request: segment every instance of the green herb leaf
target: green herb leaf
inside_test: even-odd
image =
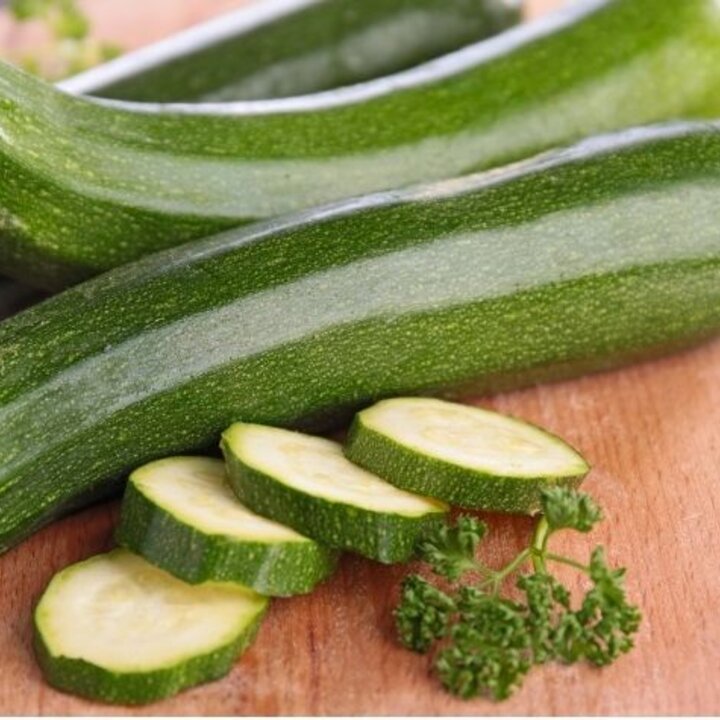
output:
[[[463,698],[482,696],[498,700],[507,698],[520,683],[532,664],[529,650],[529,636],[526,630],[522,607],[506,599],[482,593],[472,588],[462,588],[460,603],[460,620],[452,627],[450,644],[438,654],[434,665],[442,683],[450,692]]]
[[[482,569],[475,559],[476,550],[487,531],[487,525],[476,518],[469,516],[459,516],[454,526],[448,525],[441,525],[432,531],[419,543],[418,554],[421,559],[430,565],[434,573],[450,580],[458,580],[465,572]]]
[[[542,511],[551,530],[572,529],[582,532],[589,532],[602,518],[602,512],[589,495],[569,488],[558,487],[541,491],[541,505]]]
[[[585,631],[585,657],[592,663],[599,666],[610,664],[622,654],[628,652],[634,645],[633,636],[639,628],[641,614],[638,607],[628,602],[624,586],[625,568],[613,569],[609,568],[605,560],[603,547],[597,547],[592,553],[590,565],[590,575],[594,587],[586,594],[581,607],[576,614]]]
[[[456,608],[454,600],[418,575],[410,575],[402,582],[401,601],[395,612],[396,625],[400,639],[404,646],[416,652],[426,653],[434,641],[446,635],[451,616]]]
[[[549,552],[548,544],[554,532],[565,528],[587,533],[599,520],[602,513],[589,496],[573,490],[558,488],[543,493],[542,506],[547,516],[539,521],[532,543],[501,569],[492,571],[474,556],[488,529],[484,523],[471,517],[460,517],[455,524],[437,529],[420,543],[419,555],[438,575],[457,581],[467,570],[478,570],[482,579],[445,593],[418,575],[410,575],[403,581],[401,602],[395,612],[398,633],[404,646],[423,654],[439,643],[433,666],[446,690],[464,699],[481,696],[497,700],[508,698],[521,684],[530,667],[553,660],[569,663],[585,660],[599,667],[610,663],[633,647],[633,637],[640,627],[640,610],[628,602],[624,586],[625,569],[610,569],[600,546],[593,551],[589,565]],[[577,610],[573,609],[568,589],[546,570],[548,561],[564,564],[588,576],[592,584]],[[500,596],[502,581],[531,559],[537,572],[520,576],[516,583],[524,598],[524,603]]]
[[[570,610],[570,595],[568,591],[559,581],[549,574],[540,573],[529,575],[524,575],[517,581],[517,587],[525,593],[527,604],[526,625],[533,651],[534,661],[539,664],[546,662],[555,658],[557,654],[555,634],[558,619]]]

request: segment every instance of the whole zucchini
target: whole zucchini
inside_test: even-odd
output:
[[[520,27],[417,68],[365,84],[310,96],[233,104],[137,105],[70,97],[6,65],[0,71],[0,269],[47,288],[58,287],[156,250],[259,218],[265,218],[355,194],[460,174],[505,162],[597,131],[681,115],[706,116],[720,113],[720,3],[713,0],[590,0],[526,27]]]
[[[260,4],[241,8],[58,83],[57,87],[67,92],[141,101],[194,101],[214,99],[235,100],[299,94],[353,83],[408,67],[500,31],[520,21],[520,6],[518,0],[362,0],[265,0]],[[5,302],[7,283],[0,278],[0,318],[15,313],[19,307],[16,301]],[[28,290],[17,290],[12,297],[22,295],[25,306],[35,299]]]
[[[265,0],[219,17],[150,46],[125,55],[60,83],[59,87],[73,93],[129,100],[167,102],[248,100],[304,94],[363,81],[407,68],[502,30],[520,21],[519,0],[326,0]]]
[[[234,421],[316,428],[328,427],[356,407],[385,396],[467,391],[488,392],[605,368],[671,351],[703,339],[720,330],[720,123],[642,129],[595,140],[503,170],[355,200],[250,227],[154,255],[66,291],[0,324],[0,547],[5,549],[53,518],[112,491],[126,472],[151,459],[208,446]]]

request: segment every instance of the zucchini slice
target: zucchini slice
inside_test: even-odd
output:
[[[330,575],[335,565],[336,553],[284,526],[256,515],[240,504],[227,483],[224,464],[221,460],[201,457],[172,457],[147,464],[131,474],[124,497],[120,524],[117,531],[118,542],[156,565],[188,582],[230,581],[245,585],[265,595],[284,596],[307,592]]]
[[[448,509],[443,503],[400,490],[353,464],[344,457],[341,446],[332,441],[291,431],[252,424],[235,423],[223,435],[222,443],[231,484],[240,499],[256,512],[288,525],[330,546],[350,550],[385,563],[401,562],[411,558],[417,538],[427,526],[440,520]]]
[[[34,615],[36,649],[41,666],[49,683],[59,689],[93,699],[122,704],[142,704],[172,695],[185,688],[221,677],[229,672],[235,660],[250,643],[268,604],[267,599],[241,586],[226,583],[186,584],[125,550],[119,549],[73,565],[61,571],[53,578],[39,602]]]
[[[552,485],[578,486],[589,470],[589,466],[580,454],[561,439],[529,423],[488,410],[435,399],[418,397],[384,400],[357,414],[350,431],[346,452],[349,459],[403,489],[439,498],[454,505],[500,511],[532,513],[539,509],[539,489]]]

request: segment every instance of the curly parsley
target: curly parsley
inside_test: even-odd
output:
[[[554,660],[566,663],[585,661],[597,666],[607,665],[631,649],[642,617],[638,608],[627,601],[624,585],[625,570],[608,567],[602,546],[594,549],[587,565],[549,551],[549,542],[554,533],[564,529],[587,533],[602,519],[600,510],[589,495],[562,487],[542,493],[542,516],[537,525],[531,543],[503,568],[494,571],[476,558],[476,551],[487,533],[487,525],[473,517],[461,516],[454,525],[442,526],[423,539],[418,548],[419,556],[435,574],[455,584],[447,593],[416,574],[405,577],[395,617],[400,640],[407,648],[423,654],[436,647],[433,668],[446,690],[462,698],[485,697],[495,700],[507,699],[519,686],[532,666]],[[573,608],[569,591],[546,569],[550,563],[567,564],[588,577],[591,584],[578,608]],[[500,596],[502,582],[530,562],[534,572],[520,575],[515,584],[524,598],[519,602]],[[480,578],[472,584],[456,584],[470,571]]]

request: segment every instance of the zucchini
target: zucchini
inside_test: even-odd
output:
[[[283,523],[332,547],[349,550],[385,563],[403,562],[411,558],[419,538],[427,528],[441,521],[448,509],[444,503],[403,491],[353,464],[344,457],[342,447],[336,442],[287,430],[245,423],[236,423],[223,433],[221,445],[225,456],[230,484],[241,501],[260,514]]]
[[[150,463],[131,473],[125,492],[120,523],[116,532],[118,542],[157,566],[190,583],[210,581],[231,581],[247,586],[264,595],[283,596],[309,592],[314,586],[329,576],[335,565],[335,553],[288,528],[256,515],[241,505],[228,486],[223,461],[214,458],[192,457],[173,457]]]
[[[127,704],[148,703],[174,694],[185,688],[221,677],[228,673],[237,658],[251,642],[267,606],[267,599],[237,585],[217,583],[188,585],[125,550],[116,550],[73,565],[61,571],[53,578],[40,600],[34,614],[36,653],[48,683],[58,689],[105,702]]]
[[[383,401],[357,414],[349,432],[346,454],[351,461],[405,490],[438,498],[453,505],[507,512],[535,513],[539,510],[540,490],[550,486],[577,487],[590,469],[583,457],[561,439],[533,425],[490,411],[430,398],[398,398]]]
[[[398,71],[496,33],[520,21],[518,0],[329,0],[267,0],[221,16],[155,44],[123,56],[59,83],[60,88],[72,93],[131,100],[168,102],[231,101],[298,95],[355,83]]]
[[[241,8],[79,74],[55,85],[66,92],[140,101],[179,101],[238,100],[300,94],[357,82],[403,69],[510,27],[520,21],[520,4],[515,0],[362,0],[265,0],[261,3]],[[0,287],[0,316],[16,311],[16,304],[4,305],[4,288]]]
[[[359,407],[384,397],[413,394],[486,393],[603,369],[677,350],[714,335],[720,326],[720,124],[702,123],[636,130],[598,139],[499,171],[345,202],[228,233],[152,256],[68,290],[0,324],[0,548],[8,548],[42,524],[96,498],[116,491],[128,472],[149,460],[213,446],[222,430],[237,420],[312,430],[334,427]]]
[[[0,175],[7,179],[0,184],[0,270],[43,287],[57,288],[150,252],[257,219],[266,218],[351,195],[461,174],[517,159],[598,131],[682,115],[704,117],[720,114],[720,4],[715,0],[592,0],[400,74],[335,91],[300,97],[232,104],[136,105],[71,97],[7,65],[0,65]]]

